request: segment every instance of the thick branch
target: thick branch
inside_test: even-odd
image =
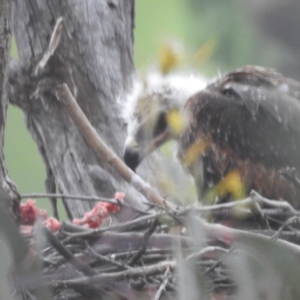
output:
[[[14,33],[18,47],[19,63],[12,65],[9,81],[10,101],[22,109],[27,127],[37,145],[47,169],[47,174],[51,174],[51,188],[46,191],[54,193],[54,187],[63,194],[94,196],[109,198],[118,190],[126,193],[126,202],[139,208],[143,207],[141,199],[146,200],[116,173],[112,176],[101,168],[92,150],[84,140],[60,103],[56,102],[55,89],[58,84],[66,82],[78,100],[79,105],[96,130],[117,155],[121,156],[125,138],[124,123],[121,118],[117,100],[119,95],[124,95],[130,88],[134,69],[133,58],[133,0],[119,1],[117,5],[110,5],[107,0],[87,1],[73,0],[64,2],[48,0],[14,0]],[[90,210],[95,203],[65,198],[64,202],[71,212],[70,216],[81,217],[85,211]],[[120,220],[127,219],[132,213],[128,210],[122,211],[117,215]],[[67,64],[72,73],[68,72]]]
[[[11,211],[14,217],[18,217],[19,211],[19,199],[18,194],[14,185],[10,180],[5,166],[3,150],[4,146],[4,133],[6,120],[7,106],[8,102],[7,95],[7,91],[8,69],[10,53],[11,33],[11,14],[12,0],[5,0],[0,2],[0,204],[3,205]]]

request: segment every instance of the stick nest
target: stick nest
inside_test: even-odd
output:
[[[175,299],[199,297],[206,299],[242,299],[248,287],[253,293],[253,299],[264,299],[274,293],[274,288],[268,284],[274,280],[282,280],[282,286],[278,287],[283,295],[299,295],[298,286],[292,279],[299,273],[300,249],[299,213],[285,202],[271,201],[262,197],[256,193],[252,193],[251,197],[241,201],[209,207],[194,205],[189,207],[173,209],[151,205],[147,211],[136,213],[135,217],[124,223],[103,224],[99,229],[90,229],[67,222],[63,222],[59,231],[54,234],[42,225],[29,240],[34,259],[30,266],[42,266],[38,273],[39,281],[22,284],[21,292],[23,299],[40,299],[37,290],[44,289],[55,299]],[[291,280],[287,281],[286,274],[293,274]],[[273,272],[279,269],[278,275]]]

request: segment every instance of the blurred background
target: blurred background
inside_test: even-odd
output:
[[[300,62],[298,58],[300,53],[300,0],[251,0],[163,0],[136,0],[135,59],[137,70],[144,70],[153,65],[163,65],[168,59],[173,61],[172,67],[179,69],[187,69],[193,72],[200,72],[209,78],[215,77],[219,74],[247,64],[253,64],[267,66],[275,68],[285,75],[300,80]],[[5,152],[6,164],[11,178],[17,185],[20,193],[44,192],[45,170],[36,146],[28,133],[20,110],[10,106],[8,112],[5,141]],[[44,198],[38,205],[49,209],[48,201]],[[11,53],[16,57],[17,55],[14,45]]]

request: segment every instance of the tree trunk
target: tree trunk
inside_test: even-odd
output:
[[[9,98],[10,102],[20,107],[24,113],[27,127],[38,146],[47,170],[46,190],[54,193],[56,185],[59,191],[65,194],[73,194],[112,197],[116,190],[126,192],[126,200],[138,207],[143,197],[111,170],[112,176],[105,170],[100,167],[94,154],[87,144],[55,95],[56,88],[59,84],[67,83],[87,117],[100,135],[118,156],[122,156],[126,129],[120,114],[120,103],[118,102],[131,86],[132,75],[134,71],[133,52],[134,1],[104,0],[83,1],[79,0],[58,1],[48,0],[14,0],[14,29],[20,60],[11,64]],[[41,72],[37,72],[37,66],[49,42],[56,20],[63,16],[63,30],[58,47]],[[77,200],[65,199],[72,216],[78,217],[95,204]]]
[[[8,209],[11,215],[16,219],[19,215],[19,199],[18,194],[14,185],[10,180],[8,176],[7,171],[4,164],[4,155],[3,151],[4,147],[4,134],[6,118],[8,100],[7,99],[7,88],[6,90],[8,75],[8,66],[10,49],[11,37],[11,11],[12,1],[8,0],[0,0],[0,205],[4,205],[6,209]]]

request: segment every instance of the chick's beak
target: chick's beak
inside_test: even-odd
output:
[[[125,144],[124,159],[125,164],[132,170],[135,172],[138,165],[140,164],[141,160],[139,148],[136,142],[133,138],[128,137]]]

